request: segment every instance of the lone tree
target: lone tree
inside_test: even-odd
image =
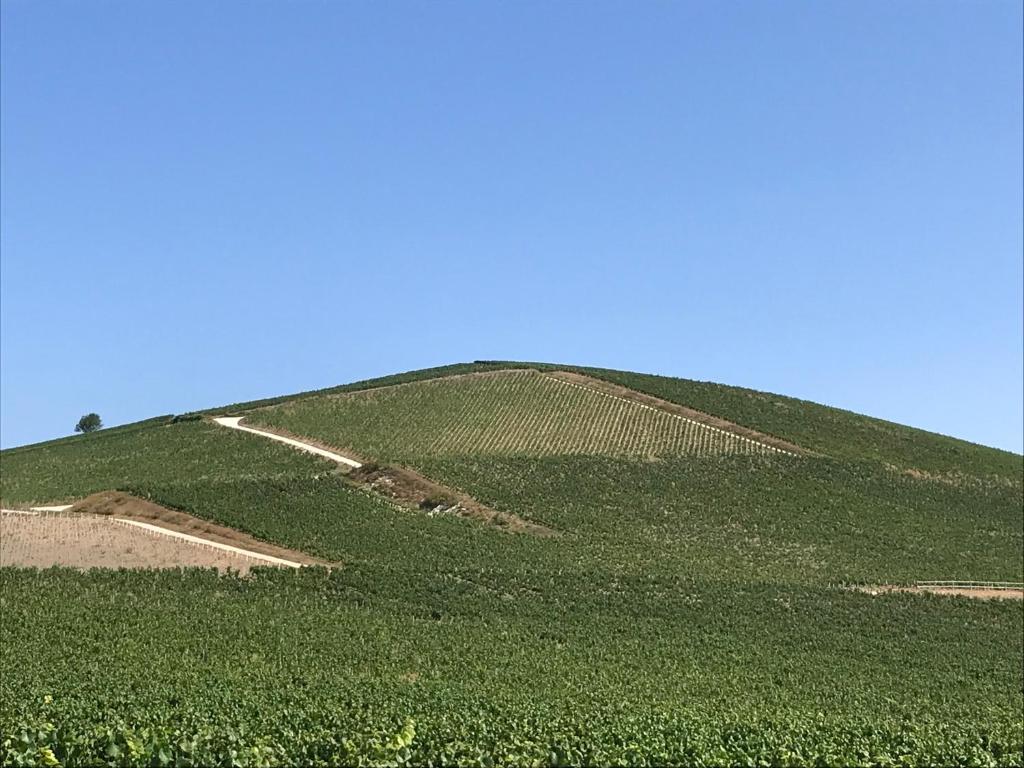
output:
[[[81,417],[75,427],[75,432],[90,433],[102,428],[102,422],[100,416],[95,413],[90,413]]]

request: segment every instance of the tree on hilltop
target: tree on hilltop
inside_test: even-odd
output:
[[[102,428],[102,421],[99,415],[95,413],[90,413],[81,417],[75,427],[75,433],[90,433]]]

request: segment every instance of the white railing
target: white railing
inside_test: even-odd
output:
[[[924,588],[978,589],[1009,590],[1024,590],[1024,583],[1016,582],[986,581],[964,581],[949,580],[945,581],[916,581],[916,587]]]

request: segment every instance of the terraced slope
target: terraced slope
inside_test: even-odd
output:
[[[414,464],[426,457],[462,455],[540,456],[557,455],[586,455],[644,459],[676,456],[761,455],[776,453],[776,449],[744,436],[531,370],[462,375],[353,393],[311,397],[250,412],[246,422],[303,435],[375,459]]]

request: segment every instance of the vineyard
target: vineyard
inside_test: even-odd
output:
[[[717,383],[599,368],[551,364],[498,361],[478,361],[407,372],[314,391],[235,404],[206,411],[212,414],[238,413],[266,406],[298,402],[311,397],[372,390],[401,384],[428,381],[471,373],[517,370],[531,370],[544,372],[573,371],[696,409],[746,427],[785,439],[810,450],[844,460],[877,462],[935,472],[949,472],[980,477],[995,477],[1021,484],[1024,462],[1019,455],[797,398]]]
[[[306,436],[371,460],[409,465],[435,482],[557,532],[548,537],[512,532],[433,510],[402,507],[355,483],[343,468],[272,441],[202,421],[166,419],[0,453],[0,493],[6,506],[76,500],[97,490],[117,489],[339,565],[332,569],[253,569],[246,579],[198,569],[134,571],[0,568],[0,765],[266,766],[289,765],[1018,765],[1024,742],[1024,611],[1020,602],[846,588],[949,580],[1024,581],[1024,500],[1020,484],[982,449],[964,459],[964,475],[939,475],[942,437],[902,447],[902,466],[932,466],[936,473],[893,471],[893,442],[877,456],[786,455],[656,409],[639,406],[535,372],[463,367],[445,372],[474,375],[443,379],[419,373],[386,378],[362,391],[317,393],[245,412],[247,422]],[[668,401],[687,389],[658,385]]]
[[[857,593],[753,585],[740,591],[693,582],[622,583],[619,595],[601,596],[612,580],[572,580],[574,600],[532,595],[513,580],[503,585],[516,599],[447,577],[417,586],[403,584],[382,567],[372,575],[381,586],[369,595],[344,572],[266,573],[249,582],[202,573],[4,572],[0,696],[5,762],[35,761],[48,750],[64,764],[242,765],[445,764],[453,765],[702,764],[930,764],[1015,765],[1022,741],[1020,698],[1021,611],[1019,607],[904,595],[871,597]]]
[[[142,479],[151,482],[209,481],[245,477],[260,477],[268,480],[274,477],[332,469],[334,465],[264,441],[258,441],[208,423],[193,421],[175,424],[159,423],[143,429],[102,431],[87,437],[10,450],[2,453],[2,476],[0,480],[0,496],[6,504],[42,504],[74,501],[99,491],[118,489]]]
[[[513,455],[536,456],[567,454],[643,458],[690,455],[762,455],[776,452],[762,443],[673,414],[532,371],[512,371],[457,377],[403,385],[357,393],[309,398],[256,411],[246,419],[252,424],[280,428],[377,458],[413,463],[422,456],[465,455]]]

